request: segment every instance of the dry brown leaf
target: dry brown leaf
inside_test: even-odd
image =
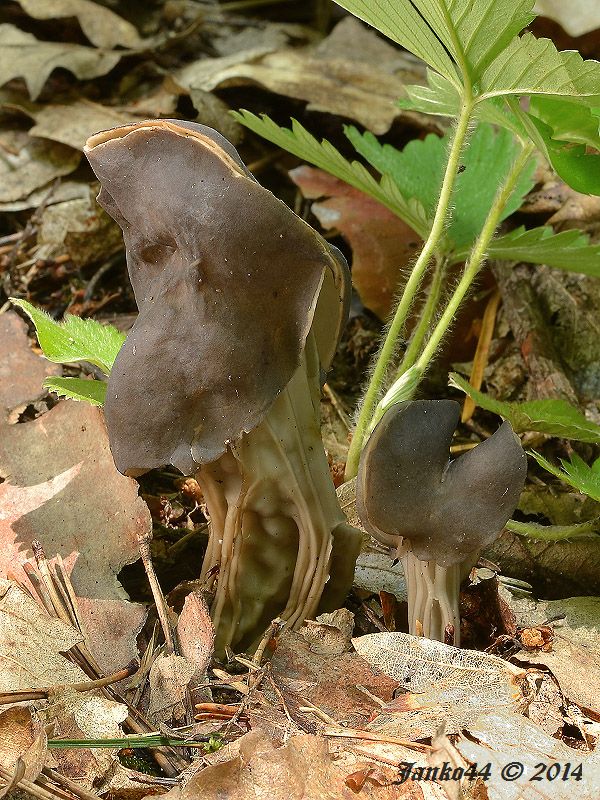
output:
[[[563,0],[536,0],[534,11],[559,23],[567,33],[574,37],[577,37],[600,28],[600,5],[594,0],[570,0],[566,5]]]
[[[351,650],[351,641],[354,624],[354,615],[348,610],[344,608],[330,613],[321,614],[316,620],[306,620],[298,632],[309,645],[310,651],[324,655],[335,656]]]
[[[15,706],[0,712],[0,766],[12,773],[18,760],[22,760],[25,766],[24,779],[31,781],[35,781],[45,764],[47,753],[47,738],[45,729],[37,715],[33,714],[30,708]]]
[[[317,48],[291,49],[264,53],[265,48],[255,48],[219,58],[196,61],[182,69],[173,76],[176,83],[188,92],[197,89],[207,91],[226,86],[258,84],[275,93],[308,101],[308,109],[328,112],[356,120],[375,133],[382,134],[388,130],[394,119],[402,113],[395,103],[404,90],[404,78],[411,83],[423,81],[424,73],[416,61],[407,60],[405,56],[355,19],[348,17],[340,22],[331,34]],[[267,45],[267,49],[272,50],[274,45]]]
[[[459,742],[456,747],[464,757],[480,766],[490,762],[492,767],[490,780],[486,784],[490,800],[592,800],[597,800],[600,783],[600,752],[589,754],[569,748],[560,741],[547,735],[541,728],[529,720],[517,714],[506,712],[486,714],[469,726],[469,733],[479,740],[480,744],[465,740]],[[572,775],[570,779],[562,780],[567,763],[572,771],[582,764],[582,780],[577,780]],[[546,769],[554,764],[560,765],[558,776],[548,781]]]
[[[0,143],[3,157],[0,161],[0,202],[9,202],[23,199],[39,188],[45,186],[54,179],[72,173],[79,164],[81,156],[78,152],[62,144],[32,137],[23,131],[9,130],[1,130],[0,135]],[[1,30],[3,26],[0,25],[0,63],[2,58]]]
[[[290,171],[290,176],[307,199],[328,198],[312,204],[312,211],[324,229],[337,229],[348,242],[352,250],[352,281],[360,296],[363,304],[382,319],[386,319],[392,310],[403,272],[413,259],[420,242],[420,237],[398,217],[378,202],[340,180],[318,169],[307,166],[302,166]]]
[[[39,539],[48,557],[60,553],[71,572],[71,578],[77,594],[82,597],[121,598],[125,595],[116,577],[122,567],[138,558],[137,536],[149,530],[150,517],[147,507],[138,495],[136,482],[119,474],[114,466],[102,414],[97,408],[65,400],[35,421],[2,427],[0,438],[0,474],[8,479],[0,485],[0,575],[5,575],[30,557],[31,541]]]
[[[184,606],[177,623],[177,636],[179,643],[181,655],[190,662],[196,665],[195,680],[200,681],[205,674],[209,666],[213,651],[215,633],[207,604],[202,594],[197,591],[193,591],[185,597]]]
[[[186,695],[198,668],[196,663],[182,656],[172,654],[165,656],[159,655],[152,664],[149,676],[150,695],[147,716],[155,726],[165,722],[182,722],[185,716],[186,708]]]
[[[410,693],[402,695],[382,709],[382,713],[369,725],[372,729],[395,736],[419,738],[433,735],[444,720],[448,733],[454,733],[466,727],[483,713],[501,708],[518,709],[523,703],[521,687],[525,672],[499,658],[479,651],[463,650],[435,641],[399,633],[379,633],[360,637],[352,640],[357,652],[372,665],[399,682]]]
[[[542,624],[549,620],[557,620],[552,623],[554,635],[550,652],[521,650],[516,656],[522,663],[543,664],[551,670],[565,696],[573,702],[600,713],[600,597],[579,597],[562,600],[536,602],[527,598],[514,598],[505,592],[506,597],[517,617],[518,626],[527,627]]]
[[[39,40],[33,35],[10,24],[0,24],[0,86],[15,78],[23,78],[27,86],[31,99],[35,100],[41,92],[47,79],[54,70],[59,67],[69,70],[80,80],[86,80],[106,74],[118,63],[121,57],[121,52],[96,49],[75,44]]]
[[[140,47],[144,44],[134,26],[109,9],[89,0],[54,0],[50,3],[45,0],[18,0],[24,11],[30,16],[36,19],[45,20],[73,17],[77,18],[83,32],[90,42],[97,47],[108,49],[121,46],[134,49]]]
[[[37,233],[37,247],[34,255],[40,259],[50,259],[66,255],[80,268],[106,260],[123,248],[121,229],[95,202],[95,191],[90,191],[86,197],[53,204],[43,210]]]
[[[0,577],[17,571],[20,564],[31,557],[31,542],[38,539],[49,557],[60,554],[69,568],[76,593],[80,596],[108,599],[123,598],[124,593],[116,577],[122,567],[138,558],[138,536],[148,533],[151,523],[148,508],[139,496],[137,482],[116,472],[102,415],[98,409],[72,401],[62,401],[47,413],[30,422],[13,424],[0,420],[0,476],[7,478],[0,486]],[[32,355],[23,325],[12,311],[0,317],[0,351],[9,353],[8,383],[3,385],[0,401],[8,410],[22,407],[30,390],[34,400],[40,393],[38,381],[47,366],[43,359]]]
[[[55,181],[40,188],[20,200],[4,202],[0,202],[0,212],[12,213],[29,209],[38,209],[43,203],[47,206],[64,201],[78,199],[86,199],[89,195],[89,184],[83,181],[76,180],[62,179],[60,183]]]
[[[349,773],[331,760],[325,739],[305,734],[291,737],[285,746],[277,748],[259,731],[254,731],[239,739],[239,755],[226,762],[207,767],[193,777],[185,787],[173,789],[165,796],[166,800],[196,800],[201,797],[205,800],[257,800],[261,798],[272,800],[352,800],[358,796],[344,783]],[[405,792],[406,787],[382,786],[366,781],[360,793],[360,797],[388,799],[418,797]],[[350,772],[355,764],[346,767]]]
[[[72,148],[82,151],[88,137],[98,131],[127,124],[132,122],[132,114],[120,108],[108,107],[82,99],[66,105],[50,104],[28,113],[34,118],[35,124],[29,131],[30,136],[42,137],[55,142],[59,142]]]
[[[280,638],[271,663],[274,678],[286,697],[291,693],[288,705],[304,706],[310,703],[321,709],[334,719],[355,728],[364,726],[372,714],[381,708],[356,686],[360,685],[384,702],[390,702],[398,683],[372,666],[353,652],[347,652],[334,656],[312,652],[309,644],[299,633],[285,631]],[[312,723],[319,720],[314,717],[302,717],[302,721]]]
[[[76,692],[68,686],[88,681],[84,672],[62,654],[82,640],[81,634],[66,623],[48,616],[33,599],[13,583],[0,579],[0,691],[9,691],[53,687],[57,687],[48,702],[40,702],[38,711],[45,724],[53,725],[55,735],[70,738],[103,738],[123,735],[119,725],[127,716],[127,709],[124,705],[108,700],[98,692]],[[55,755],[60,765],[70,777],[80,778],[90,787],[96,778],[102,776],[114,758],[113,750],[58,750]]]
[[[110,675],[124,668],[139,658],[137,638],[146,620],[147,610],[143,605],[122,600],[107,600],[84,598],[77,598],[77,617],[88,649],[105,675]]]

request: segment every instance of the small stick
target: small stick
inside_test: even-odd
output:
[[[324,722],[330,725],[338,726],[338,722],[321,709],[313,705],[307,706],[300,706],[298,710],[304,713],[310,713],[316,716]]]
[[[138,536],[138,544],[141,557],[148,579],[165,639],[165,650],[168,655],[175,653],[175,646],[174,639],[169,619],[167,604],[155,572],[151,557],[150,548],[150,534],[142,534]]]
[[[44,767],[41,774],[37,779],[46,784],[46,780],[49,779],[61,785],[81,800],[98,800],[98,795],[87,791],[74,781],[62,775],[49,767]]]
[[[393,737],[383,737],[373,732],[349,729],[336,729],[329,727],[322,732],[325,736],[333,738],[340,738],[357,739],[382,743],[396,744],[411,749],[428,751],[435,749],[428,745],[409,741]]]
[[[215,668],[212,671],[215,676],[220,679],[228,686],[232,687],[243,695],[249,694],[250,690],[247,685],[240,681],[234,680],[229,674],[222,670]]]
[[[481,330],[476,350],[469,382],[475,389],[479,390],[482,384],[484,371],[488,361],[489,351],[494,329],[497,312],[501,297],[500,290],[496,289],[489,299],[484,312]],[[470,396],[465,396],[461,417],[461,422],[465,422],[471,418],[477,405]]]
[[[361,685],[355,685],[355,688],[367,696],[374,702],[381,707],[386,707],[386,702],[372,693],[363,686]]]
[[[55,692],[57,687],[46,687],[42,688],[0,692],[0,705],[25,701],[32,700],[46,699]],[[137,670],[131,667],[122,669],[111,675],[92,681],[82,682],[74,684],[70,684],[65,687],[79,692],[89,691],[107,686],[120,681],[132,675]]]

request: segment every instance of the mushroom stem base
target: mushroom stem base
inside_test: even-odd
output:
[[[226,646],[241,650],[254,650],[272,619],[279,618],[289,627],[296,627],[319,610],[330,611],[340,607],[351,585],[361,541],[360,533],[348,525],[338,503],[322,443],[318,416],[320,392],[318,356],[312,335],[308,339],[302,363],[263,421],[217,461],[200,469],[197,478],[203,491],[210,517],[209,543],[202,570],[203,578],[212,576],[214,595],[211,611],[216,631],[216,651],[221,654]]]
[[[402,558],[408,597],[409,631],[412,635],[421,635],[434,640],[460,645],[459,593],[463,569],[460,562],[449,567],[443,567],[434,561],[420,561],[410,550]]]

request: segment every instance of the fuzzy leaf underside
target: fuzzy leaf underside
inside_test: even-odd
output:
[[[257,116],[247,111],[243,110],[232,114],[236,120],[264,138],[292,153],[302,159],[333,175],[377,200],[402,219],[423,238],[428,234],[429,226],[424,210],[418,201],[404,198],[394,182],[385,175],[379,183],[360,162],[347,160],[337,149],[326,140],[319,141],[314,137],[297,121],[292,119],[292,129],[280,127],[265,115]]]
[[[55,377],[46,379],[43,384],[45,388],[61,397],[89,403],[90,405],[100,406],[104,405],[107,387],[107,382],[98,380],[91,380],[73,377]]]
[[[582,273],[595,277],[600,277],[600,245],[591,245],[587,235],[577,230],[569,230],[554,234],[551,227],[544,226],[527,230],[521,227],[492,241],[488,248],[488,257],[510,261],[522,261],[538,264],[542,264],[567,271]],[[464,257],[466,253],[456,255]]]
[[[112,326],[102,324],[92,319],[83,319],[66,313],[61,324],[53,320],[50,315],[26,301],[13,299],[12,303],[20,308],[30,317],[36,328],[39,342],[45,357],[52,362],[64,364],[82,362],[87,362],[99,368],[104,374],[109,375],[117,355],[125,339],[125,335]]]
[[[576,408],[564,400],[545,400],[522,402],[524,403],[499,401],[482,392],[476,390],[463,378],[455,373],[449,375],[450,385],[461,390],[470,396],[481,408],[497,414],[508,420],[517,433],[534,431],[553,436],[591,443],[600,443],[600,426],[590,421]]]
[[[600,502],[600,459],[596,460],[591,466],[586,464],[576,453],[572,453],[570,461],[560,459],[562,469],[548,461],[540,454],[534,451],[530,451],[530,455],[535,459],[540,466],[578,491],[588,496],[594,500]]]
[[[412,52],[454,83],[457,77],[457,65],[463,79],[475,83],[520,31],[524,29],[534,18],[532,11],[534,0],[335,0],[338,4],[379,30]]]

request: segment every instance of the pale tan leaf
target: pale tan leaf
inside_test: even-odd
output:
[[[592,800],[597,800],[600,783],[600,753],[588,754],[568,747],[560,741],[547,735],[539,726],[522,716],[507,712],[487,713],[469,726],[469,733],[480,741],[480,745],[464,739],[457,744],[459,752],[470,761],[480,764],[491,763],[492,767],[490,781],[486,783],[490,800]],[[571,771],[582,765],[582,776],[580,780],[571,775],[571,779],[562,780],[567,763]],[[547,769],[557,763],[558,773],[554,779],[547,780]]]
[[[209,666],[213,651],[215,634],[208,607],[204,598],[200,592],[194,591],[187,595],[182,612],[179,617],[177,628],[177,635],[182,656],[196,665],[196,677],[199,681],[205,674]]]
[[[44,766],[47,755],[47,738],[45,729],[38,717],[32,713],[30,708],[15,706],[0,712],[0,764],[4,769],[12,772],[19,758],[25,764],[24,778],[34,782]]]
[[[69,43],[41,41],[31,34],[21,30],[9,23],[0,24],[0,86],[15,78],[24,77],[31,98],[36,99],[42,90],[47,79],[55,68],[61,67],[70,71],[81,80],[87,80],[107,73],[120,61],[121,53],[117,51],[106,51]]]
[[[78,152],[62,144],[38,138],[33,138],[23,131],[9,130],[1,130],[0,135],[0,147],[2,154],[0,161],[0,202],[18,201],[55,179],[73,172],[79,164],[81,156]],[[0,81],[1,75],[2,44],[0,39]]]
[[[432,640],[401,633],[383,633],[364,636],[352,640],[357,652],[371,664],[398,681],[410,693],[402,695],[384,707],[378,718],[371,723],[371,728],[394,735],[421,737],[434,734],[442,722],[446,722],[448,733],[454,733],[466,727],[483,713],[501,708],[518,709],[524,703],[521,688],[524,672],[500,658],[478,651],[463,650]]]
[[[82,640],[80,633],[62,621],[51,618],[41,609],[31,597],[9,581],[0,578],[0,691],[10,691],[32,688],[40,688],[62,684],[77,683],[86,679],[85,674],[61,654]]]
[[[148,712],[148,718],[156,725],[174,720],[178,722],[183,721],[185,714],[185,698],[191,682],[197,671],[197,664],[182,656],[172,654],[167,656],[158,656],[152,665],[149,676],[150,696]]]
[[[109,675],[127,666],[139,658],[137,643],[137,637],[146,620],[147,610],[143,605],[122,600],[105,600],[85,598],[77,598],[77,614],[87,647],[105,675]]]
[[[40,137],[64,144],[76,149],[82,151],[87,138],[98,131],[131,123],[135,119],[131,113],[118,108],[111,108],[82,99],[66,105],[52,104],[47,105],[34,112],[30,112],[35,120],[35,124],[29,131],[30,136]]]
[[[517,617],[517,625],[526,628],[544,623],[549,619],[555,619],[552,625],[554,635],[549,652],[538,649],[521,651],[516,655],[520,662],[545,665],[551,670],[566,697],[577,704],[600,712],[600,597],[577,597],[560,600],[535,602],[527,598],[515,598],[505,593],[506,598]]]
[[[144,45],[137,30],[133,25],[109,9],[89,0],[54,0],[50,3],[45,0],[18,0],[24,11],[33,18],[42,20],[57,19],[72,17],[77,17],[82,30],[90,42],[97,47],[110,49],[119,45],[129,48],[137,48]]]

